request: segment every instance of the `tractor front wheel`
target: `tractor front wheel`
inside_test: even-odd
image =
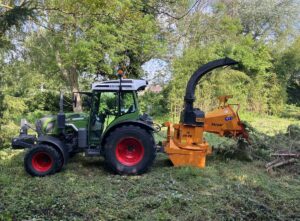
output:
[[[24,165],[25,169],[30,175],[35,176],[44,176],[48,175],[53,174],[59,170],[62,164],[62,160],[60,155],[53,147],[46,145],[38,144],[38,145],[28,150],[25,156],[24,161]]]
[[[106,140],[105,149],[105,158],[108,165],[112,170],[119,174],[140,174],[145,172],[152,164],[154,160],[156,152],[154,139],[152,133],[149,132],[137,126],[130,125],[128,126],[123,126],[114,130],[110,134]]]

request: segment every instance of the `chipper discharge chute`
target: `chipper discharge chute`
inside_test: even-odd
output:
[[[165,152],[167,153],[174,166],[182,166],[189,165],[202,168],[205,167],[206,156],[211,154],[212,150],[208,143],[207,143],[203,137],[204,132],[214,133],[221,136],[234,137],[241,137],[247,140],[248,136],[243,125],[240,120],[237,112],[238,112],[239,104],[236,111],[232,106],[226,102],[233,96],[223,96],[219,97],[220,104],[218,108],[206,114],[198,108],[194,108],[193,105],[195,99],[194,92],[197,84],[204,75],[219,67],[233,65],[239,63],[229,58],[225,58],[210,62],[200,67],[191,77],[187,85],[186,92],[184,99],[185,102],[183,111],[181,113],[180,121],[178,124],[164,123],[168,128],[167,135],[167,139],[163,144]]]

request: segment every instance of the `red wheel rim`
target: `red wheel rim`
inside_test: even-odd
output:
[[[119,141],[117,145],[116,152],[116,156],[118,161],[124,165],[129,166],[133,166],[137,164],[143,159],[144,153],[144,148],[140,141],[134,138],[130,137],[131,138],[125,138]]]
[[[53,160],[51,156],[48,153],[44,152],[38,152],[34,154],[32,158],[32,165],[35,170],[39,172],[46,172],[51,168],[53,164]]]

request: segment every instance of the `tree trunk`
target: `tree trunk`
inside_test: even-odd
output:
[[[80,94],[76,92],[80,92],[79,91],[78,74],[75,66],[72,66],[69,70],[69,74],[70,84],[72,91],[77,102],[73,104],[73,111],[76,112],[81,112],[82,110],[82,102]]]
[[[71,91],[74,95],[74,98],[77,100],[76,104],[77,105],[73,104],[73,111],[76,112],[81,112],[82,110],[82,103],[80,94],[75,92],[79,92],[78,74],[75,65],[73,65],[68,69],[67,69],[63,66],[61,57],[59,51],[56,51],[56,61],[59,68],[63,76],[63,77],[67,82],[70,87]]]

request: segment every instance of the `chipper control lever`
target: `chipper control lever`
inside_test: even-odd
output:
[[[195,98],[195,89],[197,84],[204,75],[217,68],[224,66],[234,65],[239,62],[229,58],[225,58],[210,62],[200,67],[191,77],[188,82],[184,99],[185,103],[183,111],[181,112],[181,116],[179,124],[172,124],[168,122],[164,125],[168,127],[167,140],[163,144],[165,152],[168,154],[174,166],[180,166],[189,165],[202,168],[205,167],[206,156],[212,152],[208,143],[204,140],[203,135],[204,132],[208,132],[217,134],[221,136],[236,137],[242,136],[247,139],[248,135],[245,131],[244,126],[240,121],[237,111],[234,111],[230,104],[227,104],[227,100],[232,97],[230,96],[219,97],[220,102],[224,102],[217,109],[205,114],[205,113],[198,108],[194,108],[193,105]]]

